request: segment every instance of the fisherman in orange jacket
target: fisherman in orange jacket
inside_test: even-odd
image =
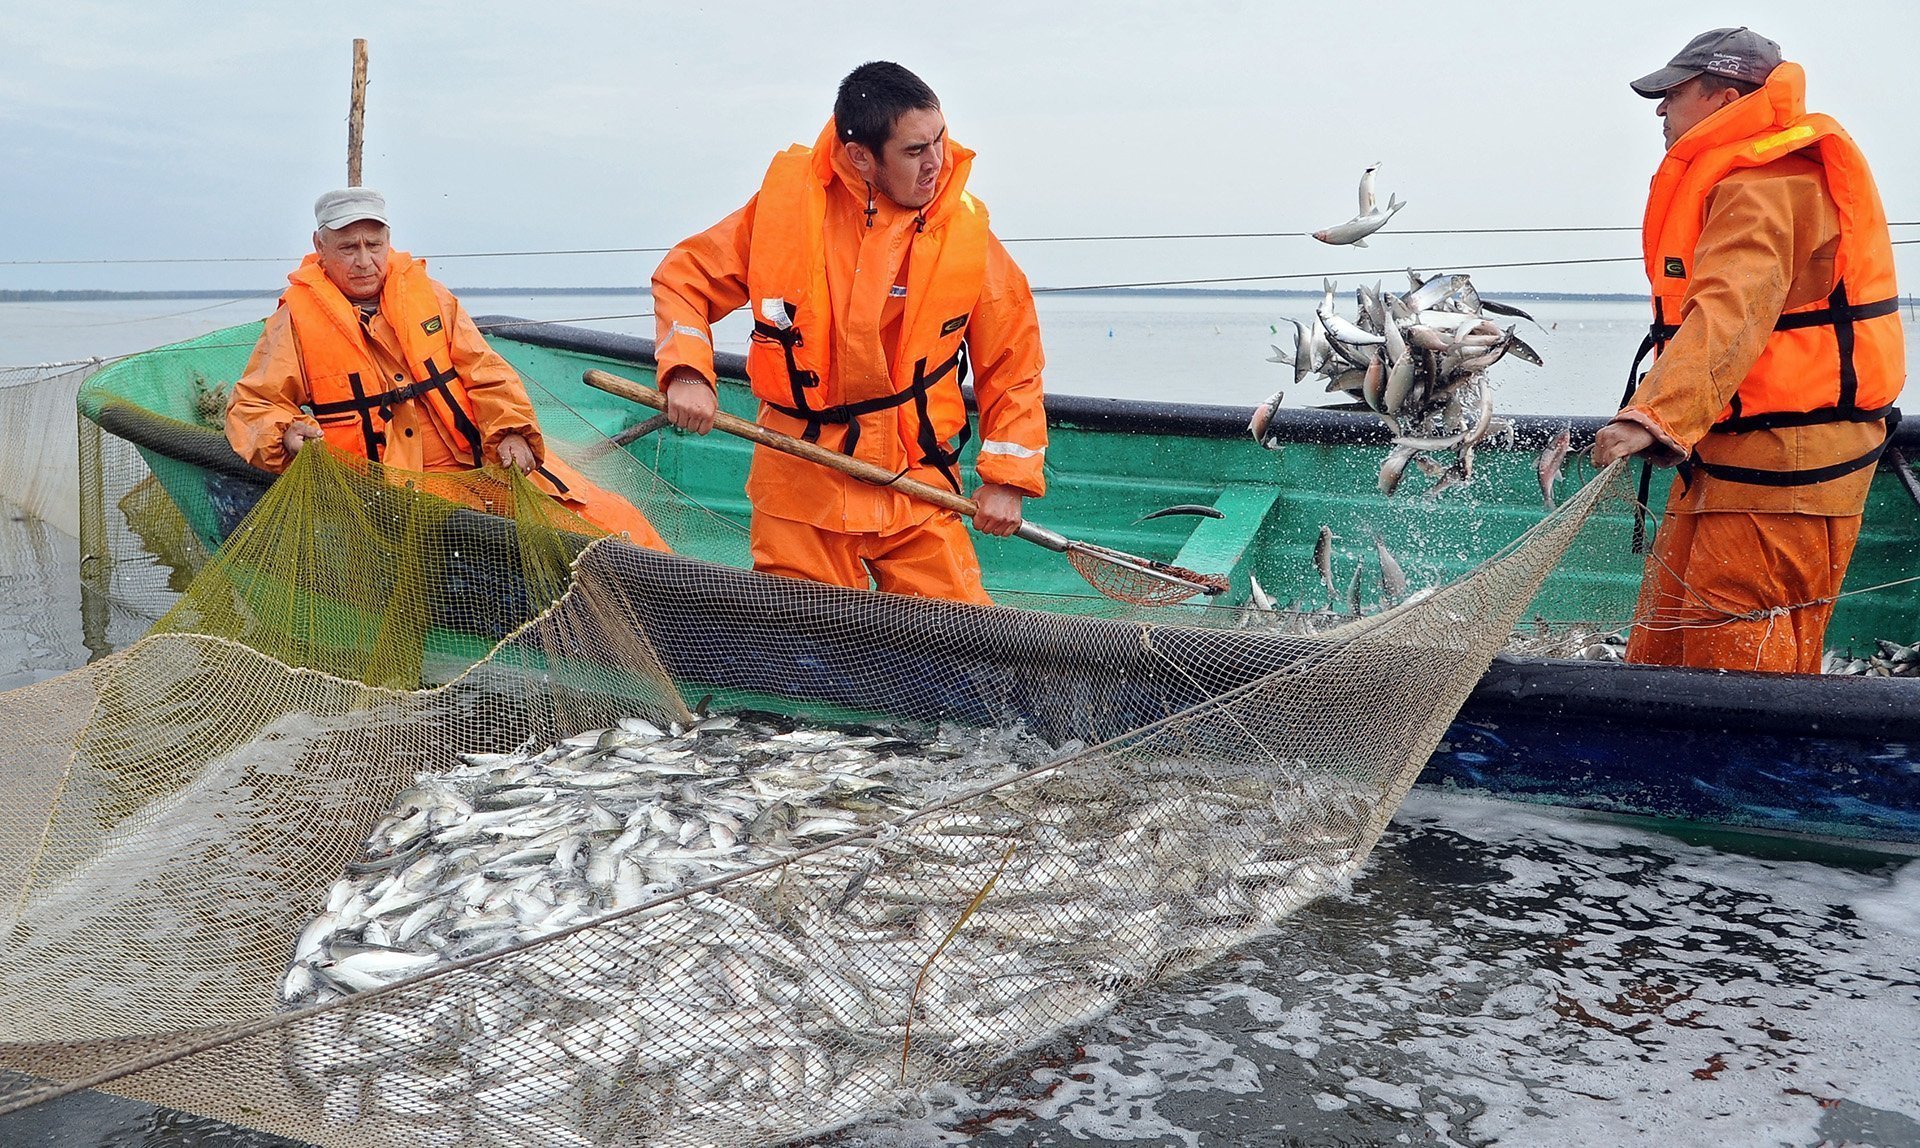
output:
[[[938,99],[923,81],[898,64],[874,61],[853,70],[840,85],[833,116],[811,148],[794,146],[775,157],[756,196],[726,219],[675,247],[653,274],[658,364],[674,426],[705,434],[716,410],[711,324],[741,306],[750,306],[755,325],[747,365],[762,424],[927,483],[961,491],[959,457],[970,434],[961,389],[971,363],[980,421],[976,529],[1003,537],[1019,527],[1024,499],[1044,494],[1043,462],[1047,441],[1038,322],[1027,281],[989,228],[986,207],[965,190],[974,154],[949,140]],[[748,480],[751,552],[756,570],[845,586],[988,604],[971,538],[957,515],[798,458],[756,447]]]
[[[1820,672],[1826,625],[1857,539],[1874,466],[1890,435],[1906,373],[1891,244],[1881,199],[1858,147],[1830,117],[1805,111],[1803,71],[1780,57],[1779,45],[1743,27],[1704,32],[1663,68],[1631,84],[1637,94],[1658,100],[1668,151],[1653,179],[1643,232],[1646,269],[1653,287],[1654,323],[1641,352],[1658,356],[1620,413],[1597,434],[1592,457],[1599,466],[1633,454],[1679,468],[1649,559],[1626,659],[1645,663],[1788,672]]]
[[[643,515],[623,499],[595,486],[546,450],[529,396],[513,368],[491,348],[451,293],[427,275],[424,262],[390,249],[384,198],[369,188],[329,191],[316,202],[315,250],[293,274],[230,398],[225,421],[230,444],[249,463],[278,474],[307,440],[323,438],[335,448],[409,472],[471,471],[490,461],[516,467],[581,518],[611,533],[624,533],[637,544],[666,550],[665,543]]]

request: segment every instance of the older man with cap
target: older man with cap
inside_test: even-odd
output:
[[[384,197],[369,188],[326,192],[315,204],[314,252],[296,269],[233,391],[226,417],[228,438],[242,458],[268,471],[282,472],[306,441],[323,438],[334,447],[405,471],[440,472],[471,470],[493,462],[517,468],[589,523],[647,546],[665,550],[665,544],[644,516],[626,501],[594,486],[547,451],[527,392],[513,368],[490,347],[452,293],[427,275],[424,262],[391,248]]]
[[[1643,233],[1644,264],[1652,286],[1653,324],[1629,377],[1649,352],[1658,356],[1613,420],[1597,434],[1592,456],[1600,466],[1631,455],[1679,468],[1647,565],[1627,660],[1647,663],[1809,673],[1820,670],[1826,625],[1857,539],[1874,465],[1891,434],[1905,369],[1891,242],[1880,197],[1860,149],[1832,118],[1805,110],[1803,70],[1781,59],[1779,45],[1745,28],[1722,28],[1698,35],[1664,67],[1631,84],[1638,95],[1657,100],[1668,152],[1653,178]]]

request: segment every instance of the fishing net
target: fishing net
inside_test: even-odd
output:
[[[117,477],[129,491],[152,476],[208,555],[149,637],[74,673],[0,696],[0,726],[10,734],[0,832],[0,1093],[0,1114],[90,1086],[326,1146],[788,1143],[895,1107],[942,1080],[969,1079],[1110,1009],[1143,986],[1213,960],[1351,876],[1542,582],[1612,490],[1607,474],[1464,576],[1390,609],[1312,634],[1210,628],[1179,608],[1109,617],[909,599],[790,581],[599,537],[509,473],[405,475],[308,447],[278,483],[153,455]],[[741,545],[737,526],[694,505],[630,454],[613,451],[591,476],[630,495],[683,554]],[[551,441],[590,443],[592,419],[542,407]],[[80,399],[107,426],[117,417],[105,392]],[[176,411],[180,443],[200,441]]]
[[[81,384],[98,366],[98,360],[0,368],[0,427],[6,427],[6,451],[0,453],[0,493],[22,510],[72,535],[77,535],[80,479],[75,441],[75,397]]]
[[[197,569],[205,551],[175,527],[181,517],[148,472],[134,445],[108,434],[75,411],[76,395],[102,366],[98,359],[0,368],[0,517],[0,586],[13,588],[12,602],[57,598],[79,615],[84,649],[103,653],[132,643],[147,631]],[[60,634],[34,634],[34,645],[48,656],[69,644]],[[45,627],[46,618],[17,620],[30,629]],[[22,598],[20,586],[33,586],[36,593]]]

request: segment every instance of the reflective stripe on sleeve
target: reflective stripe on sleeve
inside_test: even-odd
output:
[[[694,337],[712,349],[712,343],[708,334],[700,329],[676,322],[671,324],[666,342],[670,342],[675,335],[685,334]]]
[[[998,440],[983,440],[980,453],[1009,456],[1024,459],[1038,457],[1044,454],[1044,448],[1036,449],[1029,448],[1016,443]]]

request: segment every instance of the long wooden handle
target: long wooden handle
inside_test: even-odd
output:
[[[951,491],[929,485],[830,449],[772,430],[722,411],[716,411],[714,424],[716,429],[833,469],[870,484],[893,489],[971,518],[978,509],[974,501]],[[590,369],[582,376],[587,384],[612,394],[664,412],[666,408],[666,397],[651,387],[601,370]]]

